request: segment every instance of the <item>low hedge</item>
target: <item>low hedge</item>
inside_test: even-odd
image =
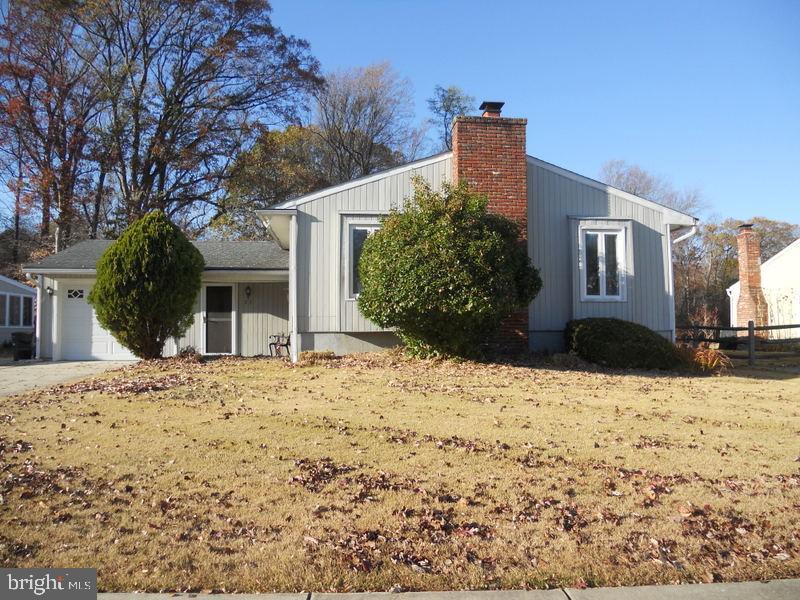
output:
[[[611,318],[587,318],[569,321],[565,332],[567,349],[585,360],[608,367],[617,368],[676,370],[686,366],[685,361],[677,347],[664,337],[644,326],[627,321]]]

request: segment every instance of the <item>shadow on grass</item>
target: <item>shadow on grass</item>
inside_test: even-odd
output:
[[[504,365],[585,373],[602,373],[610,375],[628,375],[658,379],[709,377],[717,376],[767,380],[788,380],[800,377],[800,354],[793,352],[773,352],[758,354],[755,366],[748,366],[746,353],[726,352],[733,362],[733,368],[719,375],[700,373],[688,370],[647,370],[611,368],[587,362],[572,354],[528,354],[512,356],[504,355],[496,355],[473,360],[477,363],[487,365]]]

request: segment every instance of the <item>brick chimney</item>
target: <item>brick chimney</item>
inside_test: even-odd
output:
[[[740,292],[737,305],[737,325],[745,328],[750,320],[754,321],[756,326],[768,326],[768,308],[761,284],[761,262],[760,241],[758,235],[752,230],[752,224],[741,224],[737,237]],[[758,332],[759,336],[766,337],[766,332]]]
[[[502,117],[501,112],[504,102],[484,101],[479,108],[482,112],[482,117],[460,116],[454,120],[452,131],[452,181],[457,182],[463,180],[467,182],[470,190],[487,196],[489,210],[504,215],[517,223],[521,230],[522,244],[527,238],[527,213],[528,207],[527,190],[526,129],[527,119]],[[499,342],[504,349],[511,351],[528,351],[528,311],[524,310],[510,317],[502,324]]]

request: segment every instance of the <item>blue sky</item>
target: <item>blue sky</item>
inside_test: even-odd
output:
[[[326,70],[365,65],[386,60],[413,82],[418,119],[427,118],[426,100],[436,84],[457,84],[478,99],[505,100],[504,115],[528,117],[528,153],[594,178],[604,160],[620,157],[669,178],[678,187],[699,187],[710,206],[709,215],[744,219],[756,215],[800,223],[800,195],[796,181],[800,174],[800,0],[671,2],[568,2],[441,1],[273,0],[274,20],[285,32],[306,38]]]

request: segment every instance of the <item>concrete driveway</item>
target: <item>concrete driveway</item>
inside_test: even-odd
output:
[[[13,362],[12,360],[0,359],[0,396],[5,396],[22,393],[38,387],[48,387],[63,383],[83,379],[110,370],[133,364],[136,361],[39,361],[35,360]]]

